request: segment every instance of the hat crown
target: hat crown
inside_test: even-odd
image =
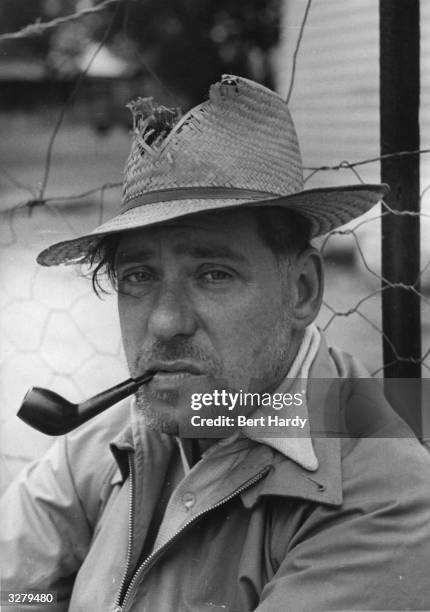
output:
[[[303,168],[296,132],[286,103],[279,95],[263,86],[240,77],[224,75],[221,81],[211,86],[209,99],[186,114],[173,128],[165,139],[152,146],[145,143],[135,128],[131,151],[126,164],[123,188],[123,211],[134,205],[134,201],[149,192],[200,187],[214,187],[246,189],[269,193],[276,196],[293,194],[303,189]]]

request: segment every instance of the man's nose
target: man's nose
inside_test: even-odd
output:
[[[181,286],[169,284],[161,286],[154,299],[148,322],[148,330],[151,335],[160,340],[166,341],[171,339],[176,336],[190,336],[195,333],[197,326],[197,318],[191,300]]]

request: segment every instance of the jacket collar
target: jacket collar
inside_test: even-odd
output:
[[[246,506],[252,506],[262,495],[284,495],[332,505],[341,505],[343,500],[341,466],[341,438],[328,435],[330,431],[336,431],[339,418],[340,405],[339,398],[338,373],[324,337],[321,333],[320,345],[309,372],[307,392],[307,402],[313,447],[318,461],[318,468],[311,472],[296,462],[275,454],[273,468],[266,478],[259,485],[244,492],[242,496]]]

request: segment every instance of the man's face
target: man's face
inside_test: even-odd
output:
[[[246,209],[200,215],[124,234],[119,243],[116,260],[119,311],[123,342],[130,371],[134,377],[149,369],[155,370],[156,374],[150,383],[140,388],[137,397],[150,425],[168,433],[177,434],[179,424],[190,416],[190,395],[220,389],[260,392],[273,392],[285,375],[296,353],[298,341],[292,322],[293,287],[290,280],[289,265],[286,261],[280,262],[259,236],[254,216]]]

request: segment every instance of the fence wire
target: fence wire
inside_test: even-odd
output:
[[[93,186],[59,190],[58,194],[48,189],[48,179],[57,171],[52,164],[54,143],[63,126],[69,99],[61,109],[49,139],[40,180],[27,180],[5,167],[0,168],[3,190],[14,192],[14,204],[1,211],[0,256],[0,329],[1,333],[0,384],[2,453],[0,457],[1,489],[9,482],[22,464],[41,453],[52,440],[34,432],[18,422],[15,415],[26,389],[34,384],[51,388],[75,401],[83,398],[121,380],[126,374],[113,296],[101,302],[93,295],[89,282],[78,273],[66,268],[55,270],[37,267],[34,260],[37,252],[50,243],[78,235],[99,224],[113,213],[120,196],[120,167],[116,181],[94,178]],[[423,331],[423,353],[419,361],[426,377],[430,371],[430,256],[422,262],[421,272],[413,285],[392,285],[382,278],[378,254],[373,243],[379,243],[381,217],[388,214],[411,215],[416,213],[394,211],[383,201],[380,211],[376,208],[358,220],[325,236],[318,245],[327,261],[328,279],[324,303],[318,322],[323,330],[336,341],[347,339],[354,354],[356,345],[363,345],[372,374],[381,375],[388,364],[382,364],[381,294],[390,287],[400,287],[419,296],[422,307]],[[330,171],[350,173],[356,183],[364,183],[359,168],[380,161],[381,157],[373,156],[363,160],[340,161],[332,166],[307,167],[305,183],[319,173]],[[31,35],[61,25],[59,19],[49,23],[34,25],[14,34],[0,36],[0,40]],[[429,154],[430,148],[417,151],[400,151],[389,156]],[[420,212],[421,225],[430,231],[430,214]],[[421,192],[422,210],[426,207],[425,197],[430,195],[429,184]],[[118,0],[108,0],[94,7],[93,11],[104,9]],[[90,62],[109,38],[110,25]],[[391,344],[397,361],[411,361],[410,355],[398,355]],[[71,96],[76,96],[82,81],[80,76]],[[68,17],[74,20],[85,15],[83,11]],[[295,57],[298,53],[301,39],[299,35]],[[293,74],[288,96],[293,88]]]

